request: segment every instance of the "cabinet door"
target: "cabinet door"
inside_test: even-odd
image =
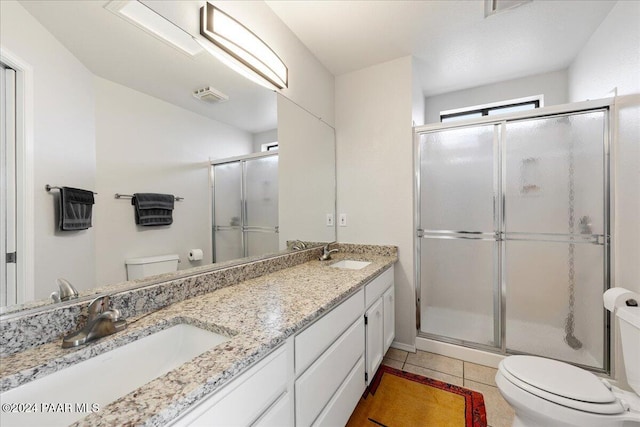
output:
[[[367,320],[366,333],[366,357],[367,379],[367,386],[370,383],[384,356],[384,336],[383,325],[384,321],[383,314],[383,301],[381,297],[369,308],[365,315]]]
[[[383,294],[383,302],[384,324],[383,328],[384,334],[384,348],[383,353],[385,355],[394,339],[395,335],[395,316],[394,293],[394,287],[393,285]]]

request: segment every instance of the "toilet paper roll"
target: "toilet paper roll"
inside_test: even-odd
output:
[[[640,294],[630,291],[624,288],[617,287],[609,289],[605,292],[603,297],[604,303],[605,308],[613,313],[615,308],[626,305],[626,301],[630,299],[635,299],[636,301],[640,301]]]
[[[191,261],[198,261],[203,259],[203,251],[200,249],[191,249],[189,253],[188,258]]]

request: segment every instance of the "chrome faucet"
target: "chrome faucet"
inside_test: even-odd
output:
[[[321,261],[331,260],[331,253],[338,252],[340,250],[336,249],[329,250],[329,246],[336,242],[334,242],[326,244],[323,248],[323,253],[319,259]]]
[[[112,308],[110,298],[107,294],[96,298],[88,305],[88,316],[86,324],[81,330],[67,334],[63,339],[62,348],[68,348],[75,347],[86,344],[91,341],[116,333],[126,328],[127,324],[126,320],[122,319],[119,310]]]
[[[56,281],[60,291],[55,291],[51,293],[51,299],[55,302],[67,301],[73,299],[78,298],[78,292],[74,286],[69,282],[65,279],[59,277]]]
[[[306,244],[300,240],[296,240],[290,243],[292,248],[290,249],[295,250],[299,250],[306,249]]]

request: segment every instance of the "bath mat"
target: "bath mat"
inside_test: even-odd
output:
[[[462,427],[486,427],[487,423],[483,395],[471,390],[382,365],[348,421],[347,427],[417,427],[422,426],[447,427],[451,426]]]

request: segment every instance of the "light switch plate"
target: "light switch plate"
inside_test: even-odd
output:
[[[326,214],[326,226],[334,226],[334,215],[333,213],[330,213]]]
[[[343,227],[347,226],[347,214],[343,213],[342,212],[339,216],[339,225]]]

